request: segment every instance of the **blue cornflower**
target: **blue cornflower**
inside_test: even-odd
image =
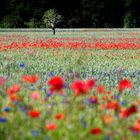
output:
[[[108,135],[106,135],[105,138],[105,140],[110,140],[110,136]]]
[[[13,102],[15,105],[18,105],[19,103],[17,100]]]
[[[49,97],[53,94],[51,92],[47,92],[46,95],[46,97]]]
[[[32,131],[31,130],[32,136],[37,137],[39,136],[39,132],[35,130],[33,130]]]
[[[132,131],[133,136],[134,135],[138,135],[138,132],[136,131]]]
[[[65,88],[69,89],[69,84],[64,83],[66,84],[63,85],[63,88]]]
[[[46,87],[44,86],[42,86],[41,89],[42,91],[46,91]]]
[[[119,99],[120,97],[120,95],[113,95],[113,99]]]
[[[120,102],[120,105],[125,106],[127,103],[128,102],[124,100]]]
[[[9,107],[5,107],[3,110],[6,112],[10,112],[10,108]]]
[[[6,118],[2,117],[0,117],[0,123],[3,123],[7,121]]]
[[[48,76],[51,77],[55,75],[56,74],[52,71],[50,71],[49,73],[48,71]]]
[[[20,63],[19,66],[21,68],[25,68],[25,64],[24,63]]]

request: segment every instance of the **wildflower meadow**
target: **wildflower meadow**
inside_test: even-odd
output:
[[[0,35],[0,140],[77,140],[136,140],[140,139],[140,55],[140,31],[102,31],[58,32],[55,36],[48,32],[1,32]]]

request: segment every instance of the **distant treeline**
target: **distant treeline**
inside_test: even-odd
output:
[[[125,27],[127,28],[140,27],[140,0],[0,0],[0,28],[44,28],[45,26],[43,19],[44,12],[50,9],[56,9],[58,13],[62,16],[62,21],[57,25],[64,28],[105,28],[105,27],[110,28]]]

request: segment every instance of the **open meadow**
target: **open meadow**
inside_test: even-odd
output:
[[[140,31],[109,31],[105,30],[95,31],[86,31],[73,32],[56,32],[56,36],[49,32],[0,32],[0,140],[77,140],[136,140],[140,139]]]

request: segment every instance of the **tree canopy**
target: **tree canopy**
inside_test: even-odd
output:
[[[65,25],[61,24],[61,27],[74,28],[83,28],[81,27],[88,28],[95,28],[93,27],[101,28],[110,27],[115,28],[120,27],[118,28],[127,27],[140,27],[140,10],[139,6],[140,4],[140,0],[64,0],[10,0],[1,0],[0,3],[0,28],[39,28],[46,27],[46,26],[43,19],[45,11],[52,9],[56,9],[57,13],[62,16],[62,21],[63,19]]]

